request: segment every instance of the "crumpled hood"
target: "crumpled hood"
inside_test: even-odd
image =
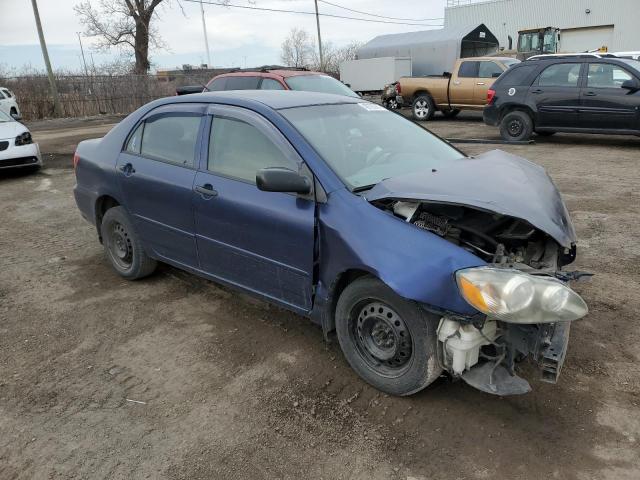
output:
[[[576,241],[575,231],[564,203],[556,187],[543,168],[523,158],[498,150],[494,150],[478,156],[453,161],[436,169],[404,175],[384,180],[371,189],[366,195],[368,201],[390,198],[402,200],[418,200],[469,206],[525,220],[535,227],[551,236],[563,247],[570,248]]]
[[[28,131],[27,127],[20,123],[16,121],[9,121],[7,122],[0,122],[0,139],[6,140],[7,139],[13,139],[24,132]]]

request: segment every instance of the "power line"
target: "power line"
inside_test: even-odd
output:
[[[392,20],[408,21],[417,22],[428,21],[443,20],[443,17],[429,18],[418,19],[408,18],[395,17],[379,15],[363,11],[353,9],[323,0],[318,0],[319,2],[352,12],[366,15],[385,19]]]
[[[281,13],[288,13],[306,15],[316,15],[316,12],[301,11],[284,9],[261,7],[242,5],[212,1],[206,1],[202,0],[203,4],[251,10]],[[364,22],[390,24],[405,25],[428,27],[444,26],[441,24],[434,24],[412,23],[393,21],[369,19],[347,16],[334,14],[320,13],[318,15],[332,18],[345,19]],[[183,0],[185,1],[199,4],[201,0]]]

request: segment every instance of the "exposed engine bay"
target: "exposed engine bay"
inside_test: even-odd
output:
[[[389,211],[417,227],[434,233],[478,256],[488,263],[504,267],[510,266],[519,270],[554,275],[559,268],[573,261],[575,256],[575,250],[563,249],[549,236],[522,220],[507,216],[459,205],[395,200],[376,201],[377,206]]]
[[[528,356],[540,367],[542,380],[555,383],[560,373],[566,350],[570,322],[539,324],[513,324],[480,315],[471,321],[447,316],[441,318],[437,331],[442,364],[452,375],[485,392],[500,395],[522,394],[530,391],[529,383],[515,374],[515,364]],[[467,206],[419,201],[390,199],[375,200],[374,205],[419,228],[433,233],[471,252],[492,266],[502,268],[511,268],[531,274],[552,277],[565,281],[577,278],[560,272],[561,267],[575,260],[575,246],[570,249],[563,248],[551,237],[524,220]]]

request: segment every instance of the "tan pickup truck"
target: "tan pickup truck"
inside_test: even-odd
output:
[[[457,59],[453,73],[440,76],[406,77],[400,78],[397,89],[399,105],[412,105],[413,119],[422,121],[430,120],[436,111],[441,111],[446,117],[454,117],[463,109],[481,110],[485,106],[487,98],[487,91],[496,79],[512,65],[520,61],[509,57],[474,57]]]

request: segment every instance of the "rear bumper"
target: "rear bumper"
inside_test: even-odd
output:
[[[73,190],[74,197],[78,208],[83,218],[93,225],[96,224],[94,207],[95,203],[95,195],[90,191],[78,185],[76,185]]]
[[[485,124],[492,126],[497,126],[499,123],[499,112],[497,108],[493,105],[486,105],[483,110],[483,120]]]

